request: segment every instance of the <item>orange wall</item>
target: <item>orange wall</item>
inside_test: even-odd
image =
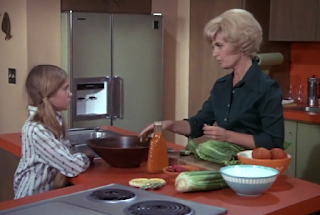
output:
[[[307,78],[314,75],[320,79],[320,43],[314,42],[301,42],[297,43],[291,43],[291,58],[290,81],[290,85],[293,86],[293,92],[296,97],[299,89],[299,85],[302,85],[305,102],[307,97]]]

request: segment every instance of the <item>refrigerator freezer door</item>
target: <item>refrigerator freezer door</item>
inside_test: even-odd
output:
[[[72,74],[73,78],[101,77],[111,75],[111,56],[110,48],[111,40],[110,15],[101,13],[73,13],[72,26]]]
[[[71,58],[72,56],[71,65],[71,78],[82,78],[105,77],[103,76],[111,77],[111,27],[111,15],[102,13],[86,13],[72,12],[72,47]],[[88,120],[85,119],[81,120],[71,120],[70,125],[73,127],[89,127],[107,125],[111,125],[111,120],[106,118],[102,119]],[[70,108],[74,110],[74,107]]]
[[[162,119],[162,115],[163,67],[163,29],[161,16],[143,15],[113,14],[112,41],[113,75],[122,78],[123,96],[120,100],[124,103],[118,106],[122,108],[122,119],[116,118],[113,122],[114,126],[137,132],[139,132],[146,126],[154,121]]]

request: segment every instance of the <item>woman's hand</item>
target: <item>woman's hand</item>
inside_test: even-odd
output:
[[[203,128],[203,131],[204,135],[211,139],[220,141],[225,142],[227,142],[228,136],[228,131],[225,129],[218,126],[209,126],[205,124]]]
[[[140,141],[144,141],[144,140],[148,139],[148,136],[153,133],[154,127],[154,123],[152,123],[145,128],[143,130],[139,135],[140,137]],[[172,125],[174,121],[170,120],[165,120],[167,121],[162,121],[162,130],[166,130]]]

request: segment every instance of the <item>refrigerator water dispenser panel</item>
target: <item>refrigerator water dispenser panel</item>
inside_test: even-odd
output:
[[[77,87],[77,115],[96,115],[107,114],[107,109],[106,111],[107,103],[107,83],[92,83],[88,84],[78,84]]]
[[[108,80],[110,80],[106,77],[102,77],[100,78],[78,78],[74,80],[73,91],[73,100],[74,118],[79,120],[84,118],[88,119],[93,118],[108,118],[108,95],[109,91]]]

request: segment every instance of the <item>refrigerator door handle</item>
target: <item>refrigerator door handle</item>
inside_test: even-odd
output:
[[[124,105],[124,97],[123,84],[123,80],[122,78],[118,76],[114,76],[112,86],[113,90],[112,95],[113,93],[112,106],[112,118],[115,119],[123,119]]]
[[[110,119],[112,116],[112,107],[111,109],[112,103],[112,78],[109,76],[107,76],[107,99],[106,97],[107,101],[107,112],[106,119]]]

